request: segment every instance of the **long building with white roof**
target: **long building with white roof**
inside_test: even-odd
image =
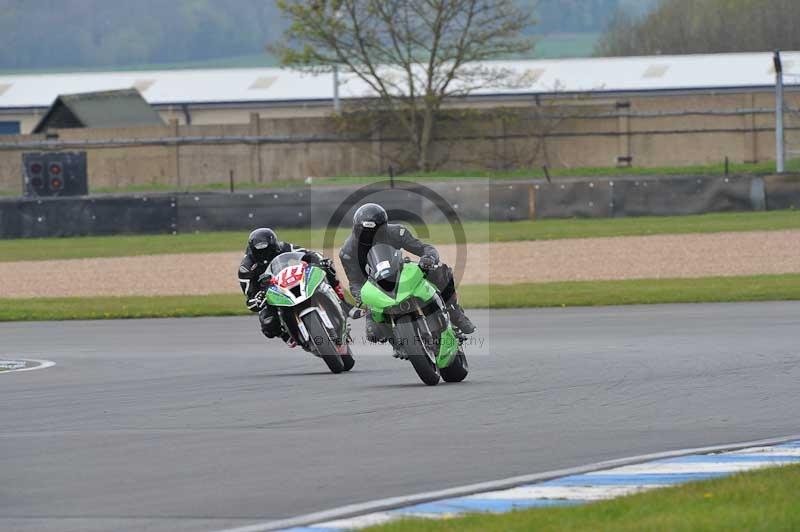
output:
[[[210,124],[247,123],[252,112],[271,117],[321,116],[332,109],[334,91],[332,74],[309,74],[278,68],[250,68],[243,69],[165,70],[13,75],[0,75],[0,134],[30,132],[59,95],[132,88],[136,88],[164,119],[177,119],[179,123]],[[492,64],[513,70],[525,81],[512,88],[478,90],[464,100],[473,106],[524,101],[543,96],[583,94],[595,97],[679,93],[740,92],[761,92],[773,90],[775,82],[773,54],[759,53],[509,61]],[[351,74],[341,74],[340,94],[343,99],[368,97],[372,95],[365,84]],[[783,60],[788,85],[797,84],[800,78],[792,75],[793,69],[800,76],[800,52],[784,52]]]

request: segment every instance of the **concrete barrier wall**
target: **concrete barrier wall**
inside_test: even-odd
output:
[[[450,115],[436,133],[432,159],[443,170],[537,168],[544,164],[557,168],[617,165],[620,157],[630,158],[636,167],[673,166],[719,163],[727,156],[733,163],[774,160],[774,98],[770,93],[655,95],[607,99],[572,97],[517,104],[512,108],[462,112]],[[385,175],[390,164],[399,170],[408,165],[408,152],[395,126],[388,125],[368,134],[342,135],[341,123],[331,117],[261,118],[251,114],[249,124],[188,126],[175,124],[149,127],[60,130],[50,149],[59,149],[59,142],[94,142],[125,139],[136,141],[125,146],[105,145],[82,147],[68,146],[63,149],[85,149],[88,154],[90,190],[136,185],[184,190],[193,185],[227,182],[231,170],[239,184],[340,175]],[[21,191],[21,143],[47,140],[42,135],[0,136],[0,191]],[[787,112],[788,147],[800,150],[800,112]],[[787,107],[800,108],[800,92],[787,92]]]
[[[549,183],[543,180],[498,182],[449,182],[425,187],[412,183],[401,183],[398,188],[321,187],[233,193],[169,194],[38,199],[0,199],[0,238],[49,237],[60,236],[199,232],[223,230],[248,230],[258,226],[289,227],[324,227],[333,222],[346,227],[356,206],[366,201],[376,201],[385,205],[395,219],[433,223],[447,222],[450,214],[462,221],[510,221],[576,217],[605,217],[696,214],[713,212],[795,208],[800,205],[800,179],[736,176],[715,178],[701,177],[596,179],[577,179]]]

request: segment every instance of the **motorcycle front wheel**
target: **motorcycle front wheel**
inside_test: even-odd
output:
[[[348,344],[347,349],[347,354],[341,356],[343,363],[344,367],[344,371],[349,371],[354,367],[355,361],[350,347]]]
[[[441,377],[445,382],[454,383],[463,381],[466,377],[469,370],[467,360],[465,355],[463,352],[459,352],[453,361],[448,367],[440,369]]]
[[[317,313],[313,312],[303,317],[303,321],[311,337],[310,343],[312,348],[317,352],[326,364],[332,373],[337,374],[345,371],[345,364],[342,356],[338,354],[335,343],[330,338],[329,334],[320,317]]]
[[[399,345],[405,346],[404,350],[408,358],[421,381],[427,385],[432,386],[438,384],[440,377],[439,369],[436,364],[435,357],[427,342],[424,341],[419,330],[415,325],[412,318],[408,316],[403,316],[397,320],[395,325],[396,329],[397,337],[400,341]]]

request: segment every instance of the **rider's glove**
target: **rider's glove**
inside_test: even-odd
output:
[[[351,295],[354,301],[354,306],[357,307],[361,307],[363,304],[361,298],[360,292],[360,288],[356,289],[351,285],[350,290]]]
[[[254,297],[248,300],[247,304],[248,308],[252,311],[256,311],[261,309],[264,304],[266,296],[266,292],[262,291],[257,293]]]
[[[419,260],[419,267],[424,271],[426,271],[434,268],[438,262],[437,258],[430,255],[423,255]]]

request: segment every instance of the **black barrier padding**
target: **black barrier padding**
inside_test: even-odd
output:
[[[157,197],[131,197],[32,199],[0,203],[2,222],[0,226],[0,237],[6,238],[52,237],[125,234],[167,233],[174,231],[175,212],[176,208],[174,198],[159,196]]]
[[[467,185],[462,183],[440,184],[434,184],[430,188],[444,199],[451,207],[460,220],[489,220],[490,212],[486,205],[490,200],[489,186],[485,183],[478,182]],[[446,214],[439,206],[432,202],[426,202],[423,207],[423,218],[430,223],[448,223]]]
[[[20,238],[22,235],[22,218],[19,212],[21,206],[19,202],[0,202],[0,238]]]
[[[24,237],[73,236],[80,236],[90,234],[92,225],[91,212],[85,207],[85,201],[80,200],[72,201],[61,201],[43,200],[41,201],[31,201],[24,205],[21,212]]]
[[[390,221],[411,223],[414,222],[418,223],[422,222],[426,224],[433,223],[432,220],[426,219],[423,204],[430,201],[426,199],[426,192],[423,188],[417,189],[410,190],[394,189],[388,189],[369,196],[357,204],[353,206],[349,217],[345,218],[345,223],[352,228],[352,216],[357,208],[361,205],[368,202],[377,203],[383,206],[389,214]]]
[[[423,187],[387,189],[368,189],[368,195],[359,194],[363,187],[322,187],[253,192],[134,196],[99,196],[68,198],[0,199],[0,238],[41,237],[87,235],[136,234],[230,230],[246,231],[259,226],[308,228],[326,227],[343,204],[339,227],[349,228],[355,208],[368,201],[376,202],[412,221],[421,221],[426,224],[447,222],[446,211],[451,208],[461,221],[480,220],[510,221],[530,219],[532,201],[536,218],[596,217],[693,214],[709,212],[762,209],[782,209],[800,206],[800,181],[789,178],[779,180],[765,179],[766,187],[752,185],[760,178],[740,177],[713,177],[636,178],[567,180],[548,183],[539,180],[520,183],[441,183],[430,186],[435,198]],[[443,211],[439,197],[447,207]]]
[[[84,234],[80,231],[87,226],[86,217],[76,205],[77,201],[56,201],[41,200],[20,201],[14,204],[13,214],[16,220],[11,224],[4,224],[0,229],[4,238],[24,238]]]
[[[529,219],[529,192],[531,185],[526,183],[492,184],[485,182],[467,183],[439,184],[431,186],[431,189],[441,196],[453,209],[457,216],[463,221],[515,221]],[[425,203],[425,219],[435,223],[442,223],[447,222],[446,216],[439,205]]]
[[[516,185],[494,185],[490,187],[489,199],[490,209],[490,221],[517,221],[530,219],[530,199],[531,187],[527,185]]]
[[[120,197],[96,199],[89,200],[89,208],[94,216],[92,233],[87,234],[107,235],[114,234],[146,234],[171,233],[177,231],[177,203],[175,197],[163,196],[142,196],[138,197]]]
[[[737,211],[752,210],[750,178],[698,177],[691,178],[668,178],[633,180],[618,180],[614,182],[613,193],[613,216],[647,216],[699,214],[710,212]]]
[[[614,204],[612,199],[615,183],[610,180],[598,180],[594,181],[570,181],[550,183],[538,183],[534,185],[535,201],[535,215],[537,219],[552,218],[591,217],[609,217],[613,215]]]
[[[800,176],[793,177],[779,178],[773,178],[765,179],[766,208],[769,210],[800,209]]]
[[[177,228],[178,232],[202,232],[218,230],[246,230],[258,226],[277,227],[308,227],[309,207],[308,192],[304,189],[288,192],[284,191],[230,194],[187,194],[178,196],[177,201],[178,205]]]
[[[352,226],[352,220],[356,209],[366,203],[377,203],[383,206],[388,212],[391,220],[398,222],[413,223],[433,223],[426,216],[424,211],[425,193],[422,189],[391,188],[365,187],[338,188],[330,190],[324,189],[316,189],[311,192],[311,210],[310,227],[328,227],[333,226],[349,230]]]

